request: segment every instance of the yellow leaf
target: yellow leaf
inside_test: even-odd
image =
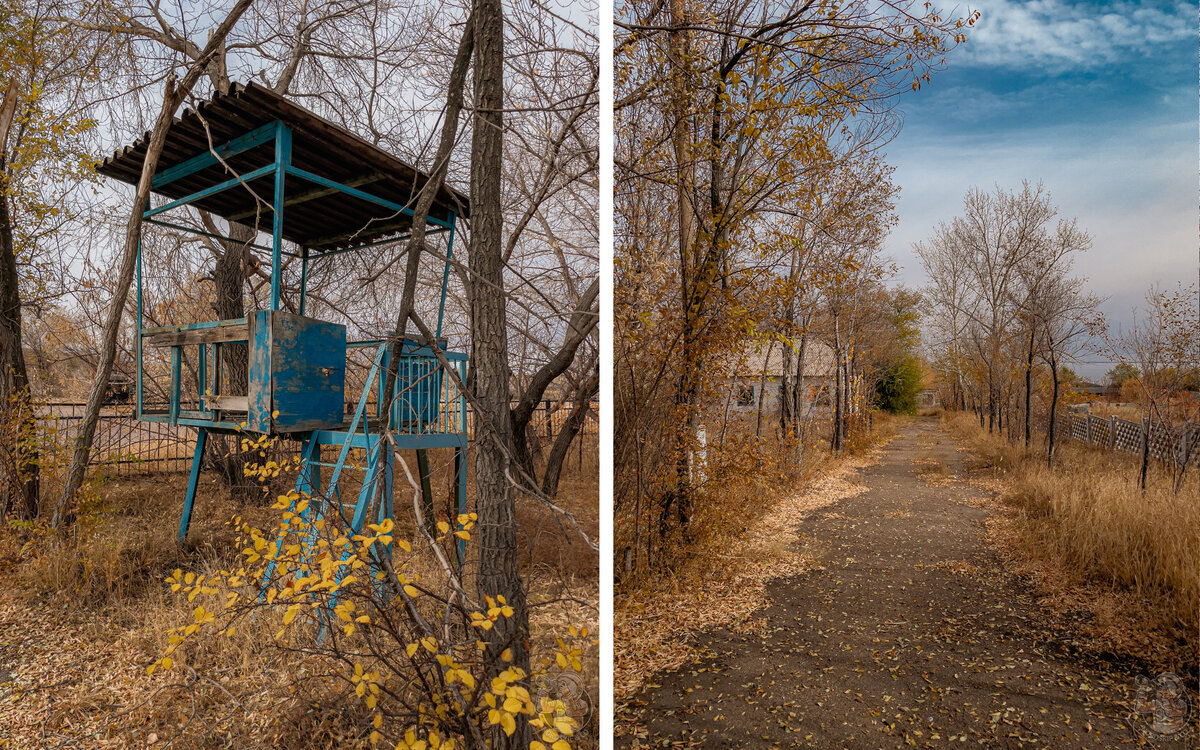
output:
[[[502,729],[506,735],[510,736],[515,732],[516,725],[514,717],[508,713],[501,713],[500,718],[500,724]]]
[[[285,613],[283,620],[283,625],[290,625],[297,615],[301,607],[301,604],[292,604]]]
[[[169,670],[173,664],[173,660],[169,657],[163,657],[161,661],[162,666],[164,670]]]

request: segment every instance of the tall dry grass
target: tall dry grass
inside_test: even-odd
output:
[[[1195,680],[1200,639],[1200,481],[1195,470],[1179,493],[1173,491],[1168,470],[1153,466],[1145,493],[1138,488],[1138,458],[1128,455],[1108,452],[1075,442],[1064,442],[1059,448],[1054,469],[1048,467],[1043,452],[1031,453],[1004,437],[981,430],[971,415],[956,414],[949,423],[976,456],[1003,481],[1002,501],[1014,511],[1014,543],[1027,559],[1063,578],[1062,586],[1076,589],[1075,602],[1091,600],[1093,630],[1106,632],[1106,646],[1133,657],[1163,662],[1165,667],[1187,672]]]

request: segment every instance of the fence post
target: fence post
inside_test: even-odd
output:
[[[1111,452],[1115,450],[1116,440],[1117,419],[1115,415],[1110,415],[1109,422],[1109,431],[1108,450]]]

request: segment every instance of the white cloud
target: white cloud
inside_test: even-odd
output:
[[[1196,9],[1194,4],[1184,2],[1164,3],[1151,6],[1130,2],[1117,2],[1101,7],[1054,0],[977,0],[982,17],[966,43],[964,57],[972,63],[1025,70],[1054,64],[1056,73],[1064,73],[1063,66],[1083,70],[1128,63],[1132,58],[1154,58],[1156,45],[1194,38],[1196,33]]]

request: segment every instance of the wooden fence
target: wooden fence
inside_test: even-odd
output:
[[[98,423],[91,454],[91,465],[105,465],[110,476],[128,476],[189,471],[197,438],[196,427],[137,421],[132,405],[104,406]],[[39,423],[44,449],[57,454],[65,462],[80,428],[85,408],[83,403],[49,403],[39,407]],[[575,405],[570,401],[546,400],[540,403],[533,416],[530,430],[546,451],[554,442]],[[586,437],[598,436],[597,403],[589,404],[591,414],[581,429],[580,435]],[[272,451],[285,455],[299,454],[299,442],[285,440],[276,444]],[[587,440],[576,440],[581,463]],[[473,435],[473,417],[467,408],[468,436]]]
[[[1114,417],[1103,418],[1092,415],[1067,414],[1062,423],[1062,433],[1066,438],[1077,440],[1112,451],[1121,451],[1141,455],[1145,446],[1147,426],[1145,422],[1137,422]],[[1149,429],[1149,452],[1152,459],[1179,465],[1186,459],[1191,464],[1200,465],[1200,425],[1189,423],[1173,431],[1160,424],[1153,424]]]

